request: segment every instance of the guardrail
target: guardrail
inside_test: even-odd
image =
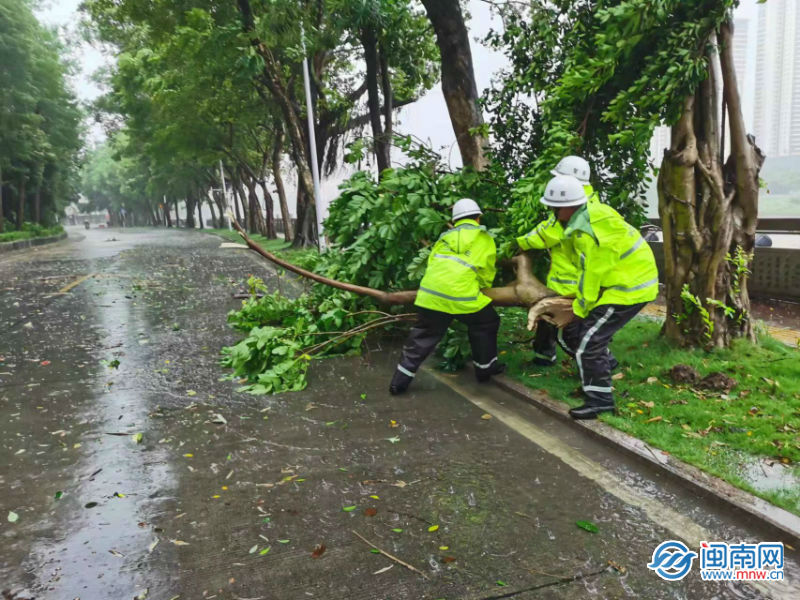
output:
[[[752,297],[783,299],[793,301],[800,301],[800,250],[795,249],[781,248],[755,247],[754,252],[754,258],[752,268],[752,273],[748,280],[748,289]],[[649,242],[655,256],[661,281],[663,282],[664,264],[664,255],[663,242]]]
[[[758,219],[757,230],[760,233],[800,233],[800,216],[798,217],[763,217]],[[661,226],[661,218],[650,218],[647,222],[660,228]]]

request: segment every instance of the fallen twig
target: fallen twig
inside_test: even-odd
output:
[[[352,530],[352,533],[372,548],[376,549],[381,554],[412,571],[417,573],[425,579],[429,578],[422,572],[416,568],[411,565],[392,555],[386,552],[369,541],[358,533]]]

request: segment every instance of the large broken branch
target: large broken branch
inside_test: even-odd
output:
[[[532,271],[532,257],[527,253],[523,253],[512,258],[516,275],[515,281],[504,287],[485,289],[481,291],[492,300],[493,304],[500,306],[518,306],[530,308],[529,319],[534,323],[539,317],[560,327],[575,319],[571,307],[571,299],[558,296],[535,277]],[[370,297],[384,304],[393,305],[412,305],[416,298],[417,290],[409,290],[390,292],[344,282],[329,278],[289,263],[263,248],[251,239],[233,216],[229,214],[232,225],[244,240],[248,247],[276,265],[303,277],[335,288]]]

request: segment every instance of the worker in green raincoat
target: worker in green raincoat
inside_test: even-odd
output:
[[[578,268],[571,241],[565,238],[562,224],[553,213],[547,220],[540,223],[528,234],[517,238],[517,243],[522,250],[547,250],[550,254],[550,267],[546,281],[546,286],[561,296],[575,297],[578,281]],[[550,323],[540,322],[537,328],[533,345],[535,365],[547,367],[555,364],[557,357],[558,329]],[[591,169],[589,163],[580,156],[567,156],[561,160],[551,172],[554,175],[572,175],[581,182],[589,202],[599,202],[599,197],[590,184]]]
[[[390,394],[397,395],[407,390],[422,363],[435,348],[454,319],[466,323],[476,376],[479,381],[487,381],[492,375],[502,372],[505,367],[497,361],[497,336],[500,320],[488,297],[481,290],[491,287],[496,271],[496,246],[494,240],[480,224],[481,211],[475,200],[464,198],[455,203],[452,210],[453,228],[443,233],[434,245],[429,256],[426,272],[420,284],[415,303],[419,316],[409,335],[390,385]]]

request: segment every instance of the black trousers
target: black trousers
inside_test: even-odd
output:
[[[557,345],[558,329],[553,325],[541,319],[537,326],[533,344],[533,349],[535,358],[549,361],[555,364],[557,357]]]
[[[433,351],[441,340],[454,318],[467,325],[469,342],[471,347],[473,361],[477,375],[488,372],[497,360],[497,338],[500,322],[499,316],[490,304],[477,312],[466,314],[453,314],[417,307],[418,317],[404,345],[400,361],[397,368],[396,377],[404,376],[412,379],[424,361]]]
[[[604,305],[596,307],[583,319],[572,322],[564,328],[559,336],[559,341],[566,351],[576,359],[587,404],[595,406],[613,406],[614,402],[612,386],[611,372],[615,365],[616,361],[609,351],[608,346],[614,334],[638,314],[647,303],[631,305]]]

